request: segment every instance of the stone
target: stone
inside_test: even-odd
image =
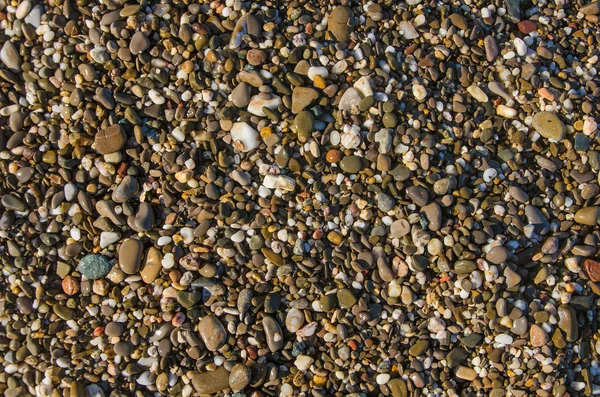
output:
[[[126,141],[126,137],[124,127],[120,124],[116,124],[98,132],[95,136],[95,146],[97,151],[101,154],[108,154],[116,152],[122,149],[125,145]]]
[[[267,344],[271,352],[275,353],[277,351],[283,348],[284,342],[283,336],[283,332],[279,324],[276,320],[269,316],[265,316],[262,321],[263,327],[265,333]]]
[[[489,99],[487,95],[480,87],[474,84],[467,88],[467,91],[473,98],[482,103],[487,103]]]
[[[100,279],[104,277],[111,271],[112,265],[106,258],[100,255],[90,254],[83,257],[80,261],[78,265],[78,269],[82,275],[89,279],[95,280]]]
[[[517,273],[510,267],[507,266],[504,271],[505,282],[508,289],[512,288],[518,285],[521,281],[521,276]]]
[[[16,73],[21,71],[22,60],[17,49],[14,44],[10,41],[6,41],[0,50],[0,59],[9,70]]]
[[[345,156],[340,162],[340,167],[343,171],[347,173],[354,174],[359,173],[363,168],[362,158],[354,155],[350,156]]]
[[[234,123],[230,131],[231,138],[233,142],[235,149],[241,152],[248,152],[253,150],[259,147],[260,145],[259,135],[257,131],[246,122],[238,122]]]
[[[161,251],[154,247],[150,247],[146,254],[146,255],[142,269],[140,272],[142,279],[145,283],[150,284],[154,282],[160,273],[162,266],[162,261],[163,257]]]
[[[446,360],[448,368],[452,369],[461,364],[468,358],[469,354],[464,348],[460,347],[456,347],[449,352],[446,356]]]
[[[406,194],[407,198],[420,207],[424,207],[428,203],[429,199],[428,193],[426,189],[420,186],[411,186],[406,189]]]
[[[492,248],[486,255],[486,260],[494,264],[499,264],[503,263],[510,257],[510,253],[509,252],[506,248],[501,246],[499,246]]]
[[[292,333],[296,333],[302,326],[304,322],[304,315],[301,310],[295,308],[291,308],[287,313],[285,322],[287,330]]]
[[[392,136],[390,132],[387,128],[380,129],[375,135],[375,142],[379,143],[378,149],[379,153],[384,154],[389,152],[392,148]]]
[[[521,203],[525,203],[529,201],[529,197],[523,190],[516,186],[510,186],[508,191],[512,198]]]
[[[580,209],[575,213],[574,220],[576,222],[583,225],[594,226],[598,225],[598,221],[600,221],[600,206],[592,206],[588,207],[584,207]]]
[[[442,226],[442,211],[440,206],[437,202],[433,202],[429,204],[422,207],[422,211],[429,222],[428,227],[431,231],[439,231]]]
[[[147,202],[141,202],[136,213],[134,220],[134,226],[137,230],[142,231],[148,231],[152,229],[155,223],[155,219],[151,204]]]
[[[294,120],[294,125],[299,136],[305,137],[309,137],[312,133],[315,125],[315,120],[313,114],[309,111],[304,110],[297,114]]]
[[[215,351],[219,349],[225,342],[227,338],[227,332],[225,328],[221,322],[215,317],[211,315],[207,315],[202,319],[198,325],[198,331],[206,347],[210,351]]]
[[[585,5],[578,10],[585,15],[596,15],[600,14],[600,2],[596,1],[592,1],[591,3]]]
[[[419,34],[412,23],[409,21],[401,21],[398,25],[398,32],[407,40],[411,40],[419,38]]]
[[[409,234],[411,229],[410,224],[406,219],[400,219],[393,222],[390,228],[390,233],[393,239],[394,238],[400,238],[404,236]]]
[[[546,345],[549,341],[549,337],[545,330],[541,327],[536,324],[532,324],[529,331],[530,342],[533,347],[542,347]]]
[[[339,110],[347,111],[351,111],[357,108],[359,104],[362,99],[362,97],[358,91],[353,87],[349,87],[344,93],[340,99],[338,106]]]
[[[428,340],[420,339],[410,347],[408,351],[409,355],[416,357],[418,357],[426,353],[429,348],[430,344]]]
[[[4,194],[0,200],[0,203],[5,209],[19,212],[23,212],[27,210],[27,204],[22,200],[16,196],[11,194]]]
[[[449,18],[454,26],[461,30],[466,30],[468,29],[468,25],[464,17],[458,13],[454,13],[449,16]]]
[[[335,7],[328,17],[327,26],[329,32],[336,41],[343,42],[348,41],[353,30],[354,26],[354,18],[351,9],[346,6],[339,5]]]
[[[133,238],[129,238],[124,241],[119,248],[119,265],[122,271],[126,274],[130,275],[137,274],[140,269],[141,263],[141,259],[143,252],[143,245],[141,241]]]
[[[567,304],[559,305],[557,312],[558,318],[558,326],[561,330],[565,332],[567,342],[575,342],[578,338],[579,327],[578,327],[576,311],[573,307]]]
[[[563,139],[565,135],[565,126],[556,113],[543,111],[536,114],[533,118],[532,123],[532,127],[543,137],[550,140],[555,141],[559,141]]]
[[[394,278],[394,274],[384,258],[381,257],[377,259],[377,267],[378,273],[381,279],[386,282],[391,282]]]
[[[237,20],[236,24],[232,33],[231,36],[229,45],[231,49],[235,49],[241,46],[243,42],[243,36],[247,34],[251,36],[254,39],[259,39],[261,34],[261,27],[262,25],[259,21],[254,15],[250,14],[245,14]]]
[[[521,0],[504,0],[505,5],[507,12],[506,16],[507,15],[509,20],[514,23],[518,23],[521,19]]]
[[[390,211],[394,208],[395,204],[395,200],[390,196],[384,193],[379,193],[376,198],[377,200],[377,205],[379,209],[380,210],[385,213],[389,212]]]
[[[308,370],[314,361],[315,360],[311,357],[306,355],[300,354],[296,359],[294,363],[295,367],[296,366],[299,371],[304,371]]]
[[[114,322],[109,322],[105,327],[104,331],[106,335],[113,337],[119,337],[124,334],[125,328],[123,324],[124,323]]]
[[[351,290],[346,288],[341,288],[343,289],[338,289],[337,294],[337,296],[338,302],[341,308],[346,309],[350,309],[356,304],[357,300]]]
[[[477,373],[471,368],[469,368],[465,366],[460,366],[455,370],[455,374],[457,378],[469,381],[474,381],[477,377]]]
[[[136,179],[130,175],[126,175],[113,191],[111,198],[114,202],[119,203],[124,203],[130,200],[138,191],[139,185]]]
[[[499,50],[496,42],[494,38],[494,37],[488,35],[488,36],[485,37],[484,42],[484,47],[486,55],[486,58],[488,62],[493,62],[499,54]]]
[[[596,282],[600,281],[600,262],[591,259],[587,259],[583,262],[583,266],[587,273],[591,281]]]
[[[260,95],[256,95],[251,97],[247,108],[248,112],[257,116],[262,117],[266,117],[267,115],[264,109],[265,108],[272,110],[276,110],[281,104],[281,98],[275,95],[271,95],[270,98],[264,98]]]
[[[252,377],[252,373],[251,369],[247,366],[240,363],[236,363],[231,369],[229,376],[229,385],[233,392],[240,392],[250,384]]]
[[[231,96],[232,103],[239,108],[244,108],[249,105],[251,94],[251,87],[247,82],[242,82],[236,86],[233,90]]]
[[[318,97],[318,93],[315,89],[307,87],[295,87],[292,93],[292,113],[297,114],[313,103]]]
[[[395,378],[388,381],[387,386],[391,393],[392,397],[407,397],[409,396],[407,387],[406,383],[403,379],[399,378]]]
[[[265,176],[263,183],[264,186],[270,189],[280,189],[286,191],[294,191],[296,183],[294,179],[288,176],[282,175],[272,175],[270,174]]]
[[[150,44],[149,40],[143,32],[137,31],[131,39],[129,47],[130,51],[132,55],[136,55],[143,52],[149,48]]]
[[[549,223],[545,216],[541,212],[538,208],[532,205],[527,205],[525,208],[525,213],[528,223],[535,226],[536,233],[545,234],[549,231]]]
[[[453,272],[457,274],[468,274],[474,271],[477,267],[477,265],[475,261],[465,260],[459,260],[454,264],[454,268]]]
[[[249,64],[255,66],[259,66],[263,64],[266,60],[266,54],[264,51],[257,49],[252,49],[247,52],[246,57],[247,60]]]
[[[217,393],[230,387],[230,383],[229,379],[230,373],[225,367],[219,367],[217,370],[200,373],[195,371],[191,377],[192,384],[197,393],[201,395]]]

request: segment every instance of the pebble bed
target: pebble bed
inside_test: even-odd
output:
[[[598,329],[600,286],[600,177],[600,76],[600,2],[575,0],[431,0],[251,1],[0,0],[0,396],[13,397],[230,396],[234,397],[417,396],[563,397],[600,395],[600,333]]]

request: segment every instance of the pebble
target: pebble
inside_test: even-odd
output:
[[[237,122],[239,123],[234,123],[231,129],[231,138],[234,143],[235,148],[242,152],[248,152],[258,148],[260,144],[258,132],[247,123],[245,122]]]
[[[100,279],[106,276],[112,268],[112,264],[104,257],[100,255],[88,254],[81,259],[78,265],[78,269],[86,278],[94,280]]]
[[[143,245],[141,241],[136,239],[131,238],[124,241],[119,248],[119,265],[122,271],[126,274],[132,275],[138,273],[140,269],[141,263],[141,259],[143,252]]]
[[[136,55],[141,53],[147,50],[150,46],[150,42],[145,34],[141,31],[137,31],[132,37],[129,45],[129,49],[132,55]]]
[[[4,34],[0,43],[0,115],[5,132],[0,135],[0,167],[4,175],[0,196],[0,245],[2,253],[0,394],[8,396],[201,395],[361,396],[458,395],[591,395],[598,392],[596,350],[600,265],[597,256],[599,146],[597,140],[597,2],[559,5],[508,0],[492,5],[476,3],[439,5],[422,1],[317,3],[223,2],[83,3],[22,0],[4,5],[0,17]]]
[[[352,12],[347,6],[339,5],[334,8],[328,17],[327,26],[329,32],[336,41],[343,42],[348,41],[353,30],[354,20]]]
[[[344,156],[340,162],[340,167],[343,171],[351,174],[355,174],[361,171],[363,167],[362,161],[360,157],[353,155],[349,156]]]
[[[497,246],[493,248],[486,254],[486,260],[494,264],[501,264],[505,262],[509,258],[510,254],[508,250],[504,247],[500,246]]]
[[[158,277],[162,268],[162,253],[158,249],[154,247],[150,247],[147,252],[145,257],[143,266],[140,272],[142,279],[145,283],[150,284],[154,282]]]
[[[0,51],[0,59],[5,66],[12,72],[20,72],[22,65],[22,60],[17,49],[14,44],[10,41],[5,41]]]
[[[275,352],[283,348],[284,341],[283,336],[283,332],[279,324],[276,320],[271,317],[267,316],[263,318],[262,323],[266,338],[267,344],[271,352]]]
[[[116,124],[98,132],[95,136],[95,146],[97,151],[101,154],[108,154],[116,152],[122,149],[125,145],[126,141],[126,137],[124,128],[121,124]]]
[[[235,392],[239,392],[243,390],[251,383],[252,379],[252,372],[250,368],[243,364],[237,362],[231,369],[229,376],[229,387]]]
[[[539,112],[533,117],[532,126],[541,136],[547,139],[555,141],[559,141],[563,139],[565,135],[565,127],[563,123],[560,119],[555,113],[551,112]]]
[[[225,328],[219,320],[211,315],[209,315],[202,318],[198,325],[198,331],[206,347],[210,351],[215,351],[219,349],[225,342],[227,338],[227,332]]]
[[[362,97],[358,91],[353,87],[349,87],[351,88],[346,89],[339,102],[338,106],[339,110],[352,111],[358,107],[359,103],[362,99]]]
[[[529,331],[530,343],[533,347],[542,347],[546,345],[549,341],[548,335],[544,329],[536,324],[532,324]]]
[[[222,391],[230,387],[230,383],[229,379],[230,373],[225,367],[220,367],[214,371],[200,372],[195,372],[191,377],[192,384],[197,393],[202,394],[210,394]]]
[[[242,82],[236,86],[233,90],[231,95],[233,104],[239,108],[243,108],[247,107],[250,101],[251,95],[251,87],[247,82]]]

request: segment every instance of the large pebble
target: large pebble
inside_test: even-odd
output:
[[[239,392],[241,391],[250,384],[252,377],[252,372],[250,368],[244,364],[238,363],[233,366],[229,375],[229,385],[231,389],[235,392]]]
[[[575,309],[571,306],[567,304],[559,305],[557,312],[558,318],[558,326],[561,330],[565,332],[566,336],[566,340],[569,342],[574,342],[578,337],[578,328],[577,317]]]
[[[543,111],[538,113],[533,117],[532,126],[541,136],[550,140],[555,141],[559,141],[563,139],[565,135],[565,126],[556,113]]]
[[[108,260],[104,257],[100,255],[89,254],[81,259],[78,265],[78,270],[86,277],[93,280],[100,279],[107,275],[111,271],[112,266]]]
[[[351,9],[346,6],[339,5],[330,13],[327,24],[328,30],[333,37],[338,41],[343,42],[348,41],[353,30],[354,26],[354,18]]]
[[[225,342],[227,338],[227,332],[225,328],[221,322],[215,317],[210,315],[209,315],[203,318],[198,325],[198,330],[201,337],[207,349],[211,351],[215,351],[219,349]]]
[[[220,367],[214,371],[209,371],[201,373],[195,372],[191,377],[192,384],[197,393],[201,395],[216,393],[224,390],[230,387],[230,383],[229,379],[230,373],[225,367]]]
[[[101,154],[108,154],[119,151],[125,145],[126,141],[125,130],[121,124],[116,124],[98,132],[95,136],[95,142],[96,150]]]
[[[283,348],[284,342],[283,336],[283,332],[278,322],[271,317],[267,316],[263,318],[262,323],[266,338],[267,344],[269,348],[273,353]]]
[[[258,132],[247,123],[245,122],[237,122],[239,123],[234,123],[230,132],[233,143],[236,150],[243,152],[247,152],[256,149],[260,144]]]
[[[136,55],[144,51],[150,47],[150,43],[146,35],[142,31],[137,31],[131,39],[129,47],[131,54]]]
[[[20,72],[21,70],[22,61],[18,51],[14,44],[10,41],[6,41],[0,50],[0,59],[8,69],[9,69],[13,72]]]
[[[119,248],[119,264],[123,272],[130,275],[135,274],[140,270],[141,263],[141,259],[143,252],[143,245],[141,241],[136,239],[131,238],[124,241]]]

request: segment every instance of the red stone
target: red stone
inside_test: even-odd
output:
[[[518,27],[521,32],[525,34],[528,34],[536,30],[537,26],[536,23],[530,20],[524,20],[518,23]]]
[[[590,259],[586,259],[584,262],[584,267],[591,281],[596,282],[600,281],[600,262],[595,261]]]

